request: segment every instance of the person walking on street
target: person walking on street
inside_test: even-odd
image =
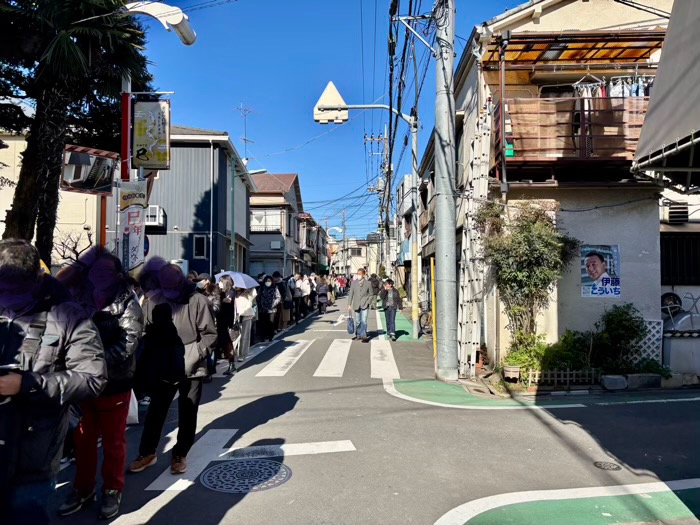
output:
[[[262,328],[261,339],[272,341],[275,333],[274,325],[274,321],[277,309],[281,303],[282,297],[277,287],[273,286],[273,281],[271,276],[267,276],[263,282],[263,287],[260,294],[260,310],[259,315],[261,319]]]
[[[356,331],[356,335],[353,339],[360,339],[365,343],[369,342],[369,338],[367,334],[367,325],[368,313],[373,296],[372,289],[370,282],[365,279],[365,271],[361,268],[357,273],[357,279],[350,288],[348,300],[348,309],[354,313]]]
[[[96,398],[107,384],[107,367],[102,343],[97,329],[90,317],[80,306],[69,301],[68,293],[55,279],[41,270],[38,250],[26,240],[0,240],[0,329],[2,345],[0,352],[0,464],[0,516],[4,525],[49,525],[48,500],[54,490],[68,425],[70,405]]]
[[[317,288],[317,296],[319,313],[323,316],[326,312],[326,310],[329,300],[329,287],[327,282],[325,278],[321,277],[320,282]]]
[[[372,310],[376,309],[377,297],[381,289],[381,282],[376,274],[372,274],[369,280],[372,287],[373,298],[371,306]]]
[[[382,306],[384,310],[387,333],[392,341],[396,341],[396,335],[395,322],[397,310],[401,310],[403,307],[402,299],[399,292],[393,287],[394,281],[388,278],[384,285],[384,289],[380,292],[379,297],[382,302]]]
[[[240,289],[236,291],[236,297],[235,304],[240,327],[240,339],[238,347],[238,360],[243,361],[248,357],[249,353],[251,338],[251,328],[255,314],[254,309],[255,299],[257,295],[256,289]]]
[[[217,332],[208,302],[204,296],[196,292],[194,284],[187,280],[177,265],[170,264],[159,270],[160,293],[145,304],[145,352],[152,352],[155,379],[151,394],[151,400],[139,446],[139,455],[129,468],[130,473],[140,472],[155,464],[157,460],[156,452],[169,407],[178,391],[179,428],[176,443],[172,450],[171,474],[183,474],[187,468],[186,457],[194,442],[197,423],[197,413],[202,391],[202,381],[206,374],[206,359],[216,347]]]
[[[136,350],[142,335],[144,321],[141,307],[135,294],[127,287],[121,261],[111,254],[102,253],[92,264],[88,272],[89,285],[84,296],[77,299],[92,316],[104,347],[107,364],[108,380],[105,390],[95,399],[84,401],[80,406],[82,418],[74,434],[76,471],[73,489],[59,511],[60,516],[67,516],[80,510],[84,504],[95,498],[96,472],[98,461],[98,437],[102,437],[103,462],[102,467],[103,483],[100,518],[108,519],[118,514],[124,485],[124,473],[126,458],[126,426],[136,362]]]

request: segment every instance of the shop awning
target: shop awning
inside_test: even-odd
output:
[[[696,151],[700,136],[700,47],[697,40],[697,32],[700,25],[700,0],[675,0],[663,52],[652,91],[648,110],[634,159],[633,169],[640,171],[657,171],[670,178],[676,187],[686,192],[700,191],[700,151]]]

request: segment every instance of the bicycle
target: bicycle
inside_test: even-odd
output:
[[[427,335],[432,335],[433,330],[432,306],[430,301],[425,301],[420,304],[421,308],[421,313],[419,319],[419,324],[421,333]]]

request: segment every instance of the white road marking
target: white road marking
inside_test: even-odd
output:
[[[403,394],[397,391],[394,385],[393,379],[383,378],[383,386],[385,391],[389,394],[397,398],[411,402],[445,408],[467,410],[549,410],[563,408],[586,408],[588,405],[578,404],[562,404],[543,406],[530,405],[508,406],[472,406],[454,405],[430,401],[411,397]]]
[[[487,511],[509,505],[537,501],[554,501],[572,499],[613,496],[635,495],[650,493],[700,488],[700,478],[675,481],[613,486],[550,490],[528,491],[502,494],[475,500],[464,504],[451,510],[440,518],[434,525],[463,525],[475,517]]]
[[[309,443],[287,444],[264,446],[256,446],[241,448],[232,448],[222,453],[219,459],[225,460],[234,459],[241,459],[283,457],[301,455],[310,455],[341,452],[357,451],[351,440],[341,440],[339,441],[313,442]]]
[[[334,326],[338,326],[344,322],[344,321],[349,317],[344,314],[341,314],[338,319],[334,324]]]
[[[601,406],[605,406],[625,404],[643,404],[664,403],[687,402],[700,401],[700,397],[693,397],[691,398],[662,399],[640,400],[629,401],[605,402],[597,402],[594,404]]]
[[[175,476],[170,473],[170,466],[145,489],[151,491],[182,491],[192,485],[200,474],[204,471],[210,462],[218,459],[222,450],[238,431],[237,429],[214,429],[206,432],[193,446],[187,456],[187,472],[182,475]]]
[[[371,342],[371,378],[386,379],[396,379],[400,378],[399,372],[397,367],[389,341],[382,339],[373,339]]]
[[[382,328],[381,318],[379,309],[375,310],[377,326],[377,330],[380,335],[384,335],[387,333]]]
[[[347,330],[343,329],[314,329],[309,331],[316,332],[347,332]]]
[[[301,357],[315,340],[298,340],[291,346],[283,350],[281,354],[279,355],[262,370],[256,374],[256,377],[283,377]]]
[[[342,377],[347,361],[352,341],[349,339],[334,339],[325,354],[323,359],[314,374],[314,377]]]

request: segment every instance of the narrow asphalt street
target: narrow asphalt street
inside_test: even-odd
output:
[[[521,515],[491,515],[482,513],[502,504],[478,500],[507,493],[651,484],[643,490],[651,493],[665,482],[700,478],[700,444],[699,396],[664,394],[646,400],[604,404],[589,403],[581,396],[570,409],[536,402],[522,410],[458,409],[429,405],[388,394],[394,381],[432,378],[432,348],[424,343],[386,342],[374,311],[370,316],[371,343],[351,342],[343,319],[345,300],[322,317],[316,316],[285,333],[267,347],[254,347],[255,354],[232,379],[218,374],[205,388],[199,415],[197,441],[188,458],[189,470],[183,477],[169,474],[169,453],[177,426],[176,401],[168,420],[157,465],[140,474],[128,475],[120,516],[111,522],[121,525],[228,524],[310,525],[315,524],[453,524],[481,518],[480,524],[525,523]],[[64,519],[55,518],[55,523],[83,525],[97,522],[96,504]],[[668,506],[655,508],[658,499],[645,493],[628,506],[648,505],[648,515],[662,520]],[[69,491],[73,466],[61,472],[58,491],[52,502],[53,513]],[[559,507],[544,509],[538,523],[575,523]],[[141,425],[128,428],[129,460],[136,456]],[[625,523],[623,512],[599,512],[603,523]],[[697,502],[697,483],[686,482],[688,507]],[[541,495],[507,500],[508,504],[547,498]],[[616,495],[615,490],[588,495]],[[573,491],[565,497],[577,498],[582,494]],[[472,501],[472,507],[453,511]],[[560,404],[572,405],[570,398]]]

